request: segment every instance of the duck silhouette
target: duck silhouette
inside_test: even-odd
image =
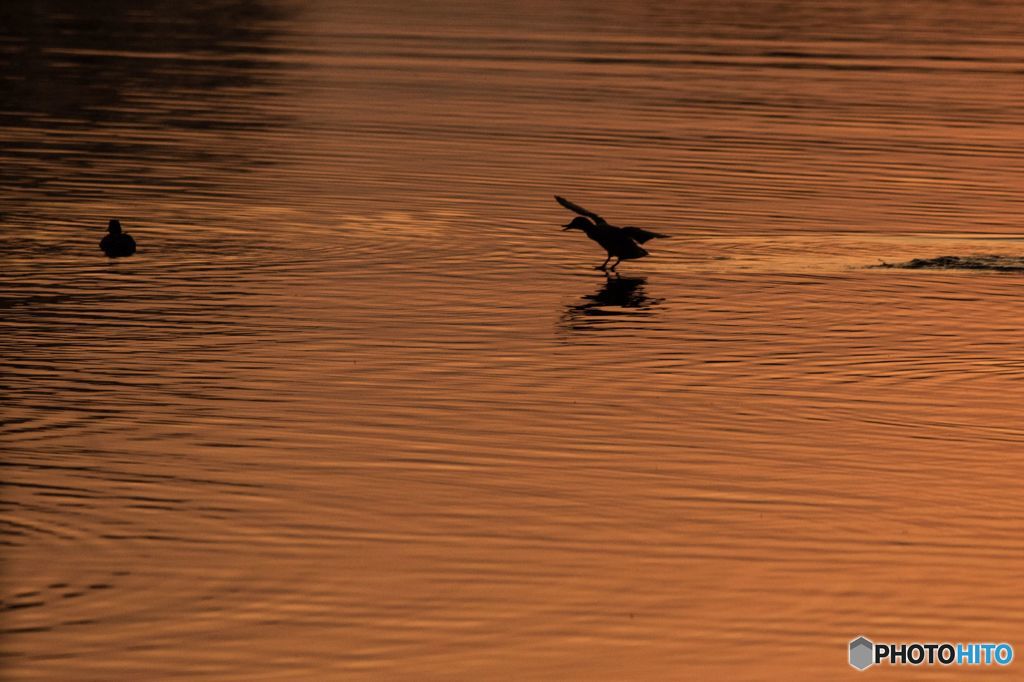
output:
[[[111,219],[108,224],[108,234],[104,236],[100,243],[100,247],[107,256],[112,258],[116,257],[131,256],[136,252],[136,242],[129,234],[122,231],[122,227],[119,220],[115,219]]]
[[[577,229],[583,231],[587,236],[605,249],[608,255],[605,261],[594,269],[614,271],[621,261],[641,258],[650,254],[640,245],[654,238],[667,238],[667,235],[631,226],[620,227],[610,224],[602,217],[562,197],[555,195],[555,200],[564,207],[578,214],[571,222],[563,226],[563,231]],[[617,261],[608,269],[608,262],[614,257]]]

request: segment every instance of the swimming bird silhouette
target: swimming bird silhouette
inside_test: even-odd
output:
[[[108,234],[104,236],[100,243],[100,247],[108,257],[132,256],[136,250],[136,241],[127,233],[123,232],[119,220],[115,219],[111,219],[108,224]]]
[[[639,245],[655,238],[667,238],[667,235],[631,226],[620,227],[609,224],[604,218],[562,197],[555,195],[555,200],[564,207],[578,214],[571,222],[563,226],[563,231],[579,229],[605,249],[608,255],[605,261],[594,269],[614,271],[622,260],[636,259],[649,255],[647,251]],[[617,259],[610,269],[606,267],[613,256]]]

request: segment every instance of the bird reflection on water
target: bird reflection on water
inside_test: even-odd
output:
[[[627,277],[608,275],[601,286],[594,293],[583,296],[578,303],[567,307],[562,317],[562,326],[571,331],[599,330],[603,328],[618,327],[620,322],[627,318],[633,320],[639,317],[648,317],[665,299],[651,297],[646,292],[647,277]]]

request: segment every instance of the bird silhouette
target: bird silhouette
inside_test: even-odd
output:
[[[130,256],[134,254],[136,250],[136,242],[129,234],[122,231],[122,227],[119,220],[115,219],[111,219],[108,224],[108,234],[104,236],[100,243],[100,247],[108,257],[115,257]]]
[[[667,238],[667,235],[631,226],[620,227],[610,224],[602,217],[562,197],[555,195],[555,200],[564,207],[578,214],[570,223],[562,226],[564,231],[579,229],[605,249],[608,255],[605,261],[594,269],[614,271],[621,261],[640,258],[650,254],[640,245],[654,238]],[[614,257],[617,261],[608,269],[608,262]]]

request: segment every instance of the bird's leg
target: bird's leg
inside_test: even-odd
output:
[[[621,261],[621,259],[617,258],[616,262],[611,266],[610,271],[614,272]]]
[[[595,267],[594,269],[603,270],[605,270],[610,259],[611,259],[611,255],[609,254],[605,261],[600,265]]]

